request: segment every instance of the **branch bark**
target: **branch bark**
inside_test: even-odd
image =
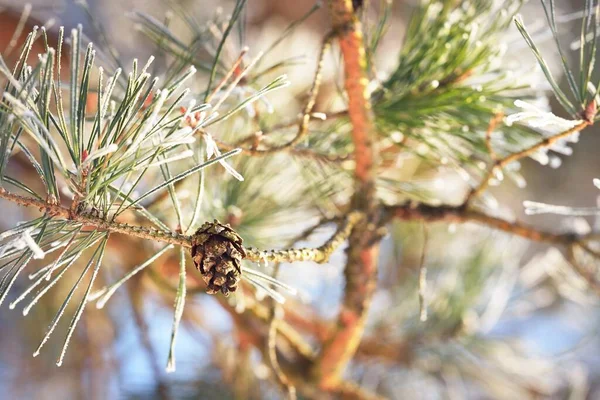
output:
[[[374,145],[375,127],[368,88],[369,81],[366,69],[367,65],[361,23],[354,13],[352,0],[329,0],[330,11],[333,25],[343,57],[345,74],[345,88],[348,98],[348,114],[352,127],[352,137],[354,145],[355,173],[355,193],[352,200],[352,209],[363,213],[367,216],[363,223],[357,224],[350,235],[347,260],[344,272],[346,285],[340,310],[335,327],[331,335],[323,344],[321,352],[313,370],[313,376],[324,390],[334,390],[341,386],[341,376],[346,366],[356,351],[363,333],[367,313],[376,285],[376,277],[379,240],[377,240],[376,224],[378,210],[375,192],[375,152]]]
[[[473,222],[531,240],[531,241],[542,242],[558,245],[569,245],[579,240],[586,240],[587,236],[580,236],[570,233],[559,234],[542,231],[517,221],[512,222],[478,211],[466,208],[466,205],[456,206],[441,205],[439,206],[433,206],[425,204],[415,204],[408,203],[390,207],[387,210],[389,218],[395,218],[403,220],[419,220],[427,222],[431,222],[442,221],[450,223],[458,223]]]
[[[44,211],[49,215],[79,223],[85,226],[91,226],[104,231],[123,234],[140,238],[168,243],[189,248],[191,248],[191,238],[185,235],[150,228],[111,221],[98,217],[86,214],[79,214],[68,208],[60,205],[30,197],[23,196],[11,193],[0,187],[0,198],[10,201],[21,206],[37,208]]]
[[[339,226],[335,234],[321,246],[317,248],[306,248],[262,251],[252,248],[246,248],[246,259],[257,262],[265,261],[278,263],[283,262],[311,261],[319,263],[327,262],[330,256],[348,237],[355,226],[363,220],[364,215],[359,212],[355,211],[349,213],[344,220]]]
[[[486,134],[486,145],[490,154],[494,160],[494,163],[487,174],[481,182],[479,186],[473,189],[466,198],[465,203],[469,203],[472,199],[477,197],[487,189],[491,180],[495,173],[496,169],[503,169],[509,164],[531,155],[540,150],[545,149],[555,144],[560,140],[568,137],[580,131],[593,124],[594,123],[587,120],[580,121],[580,123],[573,127],[543,140],[532,146],[518,152],[509,155],[501,159],[495,159],[495,155],[489,141],[493,128],[492,123]]]

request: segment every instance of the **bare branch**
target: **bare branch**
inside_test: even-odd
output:
[[[587,239],[587,236],[579,236],[570,233],[564,234],[553,233],[542,231],[517,221],[512,222],[474,210],[466,208],[464,205],[458,206],[451,206],[447,205],[433,206],[421,203],[406,203],[406,204],[389,207],[387,210],[389,217],[404,220],[419,220],[429,222],[443,221],[450,223],[457,223],[474,222],[483,225],[537,242],[542,242],[561,245],[569,245],[575,241]]]
[[[309,261],[320,263],[327,262],[330,256],[348,237],[356,224],[363,220],[364,216],[362,212],[354,211],[345,216],[343,223],[338,228],[335,234],[326,242],[321,246],[317,248],[307,248],[280,250],[274,250],[262,251],[251,248],[246,249],[246,259],[257,262],[265,261],[268,262],[286,262]]]

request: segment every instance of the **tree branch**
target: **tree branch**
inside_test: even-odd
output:
[[[575,247],[579,247],[584,252],[596,259],[600,259],[600,253],[588,246],[588,242],[598,240],[598,232],[593,232],[583,235],[570,232],[564,233],[553,233],[542,231],[517,221],[512,222],[474,210],[468,209],[466,204],[459,206],[434,206],[423,204],[415,204],[407,203],[407,204],[388,207],[386,219],[393,218],[404,220],[420,220],[429,222],[442,221],[452,223],[474,222],[501,231],[525,238],[532,241],[546,243],[566,248],[567,257],[574,271],[580,275],[594,292],[600,293],[600,284],[594,272],[581,266],[575,257],[574,252]]]
[[[560,140],[568,137],[580,131],[593,124],[594,123],[587,120],[584,120],[572,128],[566,130],[543,140],[532,146],[520,151],[509,155],[501,159],[494,160],[494,164],[482,181],[479,186],[472,189],[464,203],[469,203],[472,199],[477,197],[486,190],[497,169],[501,169],[513,162],[529,156],[542,149],[548,148]],[[489,127],[486,136],[486,143],[491,156],[495,158],[495,154],[489,143],[489,137],[492,133]],[[490,124],[492,130],[494,121],[494,120]]]
[[[49,202],[37,199],[11,193],[0,187],[0,198],[7,200],[19,205],[27,207],[32,207],[44,210],[50,215],[97,228],[108,232],[124,234],[130,236],[151,240],[163,242],[185,247],[191,249],[191,237],[174,232],[163,231],[152,228],[137,226],[111,221],[91,215],[79,213],[75,213],[69,208]]]
[[[363,220],[364,216],[361,212],[350,212],[345,218],[343,222],[338,228],[335,234],[321,246],[316,248],[307,248],[280,250],[274,250],[262,251],[252,248],[246,248],[246,259],[257,262],[265,261],[278,263],[285,262],[311,261],[319,263],[327,262],[330,256],[348,237],[356,224]]]
[[[512,222],[474,210],[466,208],[464,205],[458,206],[450,206],[446,205],[434,206],[423,204],[406,203],[401,205],[392,206],[387,208],[388,217],[404,220],[419,220],[429,222],[443,221],[450,223],[457,223],[474,222],[498,230],[528,239],[532,241],[549,243],[557,245],[568,245],[579,240],[586,240],[588,236],[579,236],[571,233],[561,234],[545,232],[517,221]]]
[[[267,136],[277,132],[298,126],[298,120],[279,123],[271,127],[267,131],[259,130],[245,136],[236,141],[233,146],[237,148],[249,143],[254,143],[257,139],[260,140]],[[346,110],[329,113],[316,111],[311,112],[309,116],[310,120],[325,121],[329,121],[343,117],[347,117],[348,113]],[[299,115],[299,118],[303,118],[303,115]]]
[[[313,375],[323,389],[334,390],[340,387],[342,372],[356,351],[363,333],[366,316],[376,285],[377,260],[379,244],[376,231],[378,214],[375,192],[375,159],[376,153],[374,146],[375,127],[368,88],[367,63],[361,24],[354,12],[352,0],[328,0],[334,29],[337,35],[344,62],[345,76],[344,86],[348,97],[348,113],[352,128],[352,137],[354,145],[355,174],[355,191],[351,204],[353,210],[363,212],[367,219],[353,229],[349,239],[348,256],[344,272],[346,285],[340,311],[332,334],[324,343],[318,360],[313,370]]]
[[[294,147],[304,139],[308,133],[309,124],[319,91],[322,79],[322,73],[325,55],[329,48],[334,35],[330,32],[323,40],[312,85],[302,116],[298,125],[298,131],[294,138],[283,144],[270,147],[266,149],[259,149],[255,148],[245,149],[241,150],[252,155],[266,155],[284,151],[290,151],[294,150]],[[249,138],[245,138],[243,141],[247,140]]]
[[[156,229],[112,221],[87,214],[75,213],[71,208],[34,198],[13,194],[0,187],[0,197],[22,206],[37,208],[45,211],[53,217],[61,218],[97,228],[105,231],[124,234],[129,236],[168,243],[191,249],[192,237],[174,232],[161,231]],[[344,219],[333,236],[318,248],[308,248],[264,251],[252,248],[245,249],[247,253],[246,259],[256,262],[266,261],[271,262],[284,262],[313,261],[319,263],[325,263],[329,257],[348,237],[351,231],[356,224],[363,220],[364,216],[361,212],[350,212]]]
[[[277,147],[265,149],[249,148],[240,147],[236,144],[233,145],[213,138],[213,139],[222,150],[230,151],[231,150],[240,149],[242,154],[245,154],[251,156],[264,156],[286,151],[287,152],[295,156],[314,159],[326,162],[335,163],[339,163],[349,159],[349,156],[340,156],[333,154],[325,154],[317,152],[307,148],[297,147],[292,147],[288,144]]]

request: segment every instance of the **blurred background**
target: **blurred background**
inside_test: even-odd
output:
[[[394,226],[388,239],[384,240],[379,289],[370,313],[368,333],[347,376],[390,398],[454,399],[467,398],[600,398],[600,315],[597,301],[570,275],[560,251],[478,227],[434,225],[430,230],[426,264],[433,271],[430,286],[433,317],[422,325],[417,319],[416,273],[422,244],[419,223]],[[59,339],[35,359],[31,355],[51,319],[58,300],[47,299],[26,317],[4,305],[0,311],[0,398],[19,399],[281,398],[275,386],[264,380],[271,372],[239,332],[235,332],[231,318],[213,297],[194,292],[189,298],[177,347],[178,369],[173,375],[164,373],[172,321],[172,294],[163,292],[144,273],[119,292],[104,311],[89,307],[84,315],[64,366],[56,368],[53,353],[58,349]],[[600,225],[594,219],[576,220],[559,216],[524,216],[522,201],[529,200],[572,206],[596,206],[597,192],[591,180],[600,176],[597,130],[590,129],[583,134],[571,157],[562,157],[562,166],[556,169],[528,160],[523,162],[522,173],[527,178],[527,188],[518,188],[510,182],[492,190],[499,203],[517,217],[549,230]],[[326,6],[309,17],[282,45],[276,48],[273,57],[301,56],[301,63],[285,71],[293,85],[270,98],[274,105],[283,105],[292,119],[302,107],[302,95],[310,84],[316,55],[329,24]],[[154,46],[136,30],[127,14],[137,9],[162,20],[169,9],[168,2],[156,0],[88,0],[89,9],[127,64],[134,58],[146,61]],[[283,266],[280,276],[284,282],[292,282],[307,294],[309,305],[297,305],[313,324],[306,334],[318,336],[319,322],[334,317],[342,286],[343,251],[337,251],[327,268],[313,265]],[[315,3],[303,0],[250,0],[247,13],[247,43],[254,54],[279,36],[288,24],[304,15]],[[91,40],[95,40],[88,15],[73,1],[32,0],[31,19],[42,23],[54,19],[53,32],[60,24],[69,29],[81,23]],[[377,55],[378,70],[383,74],[396,64],[406,22],[415,4],[409,0],[395,0],[393,7],[393,21]],[[0,50],[6,47],[25,4],[19,0],[0,0]],[[212,0],[184,0],[176,2],[199,20],[209,19],[221,6],[227,14],[232,2]],[[532,0],[521,10],[527,26],[542,26],[546,23],[539,4]],[[3,203],[0,231],[25,218],[26,211]],[[327,59],[324,87],[320,98],[327,99],[327,91],[338,90],[331,78],[339,67],[333,57]],[[135,255],[125,247],[110,258],[117,270],[137,263]],[[538,40],[548,60],[559,60],[550,36],[541,34]],[[530,50],[524,44],[510,49],[510,56],[535,66]],[[567,44],[579,36],[578,19],[560,25]],[[556,2],[565,16],[582,8],[584,1]],[[329,232],[323,232],[304,244],[319,243]]]

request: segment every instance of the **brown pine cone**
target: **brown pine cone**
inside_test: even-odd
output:
[[[207,283],[207,293],[212,294],[216,293],[220,291],[226,296],[235,291],[241,278],[241,261],[246,255],[245,251],[242,245],[242,238],[228,225],[224,225],[215,219],[213,223],[207,222],[203,224],[193,236],[191,253],[193,261],[197,268],[201,273],[205,282]]]

